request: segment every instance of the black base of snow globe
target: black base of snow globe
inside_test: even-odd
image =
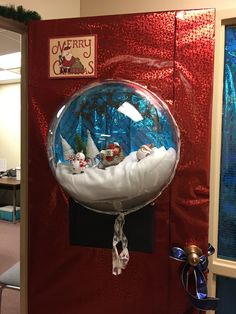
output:
[[[97,213],[87,209],[72,199],[70,199],[69,206],[69,223],[70,221],[69,230],[70,244],[84,246],[100,248],[112,248],[112,242],[114,231],[114,223],[117,216]],[[129,243],[128,247],[130,251],[135,251],[151,253],[153,251],[154,217],[154,206],[148,205],[141,209],[125,216],[124,232],[128,239]]]

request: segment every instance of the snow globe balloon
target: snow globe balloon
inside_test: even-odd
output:
[[[118,215],[116,222],[113,246],[116,250],[115,243],[119,242],[118,234],[126,214],[139,209],[154,201],[173,178],[179,158],[180,143],[178,127],[167,106],[161,98],[137,83],[123,80],[106,80],[101,82],[97,82],[87,86],[73,95],[56,113],[50,126],[48,137],[48,157],[50,165],[57,181],[70,196],[78,203],[89,209],[99,212]],[[113,273],[119,272],[122,267],[117,266],[116,260]],[[126,260],[128,254],[123,254]],[[115,254],[118,259],[117,250]]]
[[[127,81],[106,80],[98,83],[92,84],[75,94],[57,111],[51,124],[48,136],[48,156],[50,164],[58,182],[71,197],[89,209],[105,213],[116,214],[120,212],[127,212],[136,210],[153,201],[169,183],[173,177],[179,157],[179,130],[167,106],[159,97],[138,84]]]

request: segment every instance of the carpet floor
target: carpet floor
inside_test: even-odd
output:
[[[2,273],[15,264],[20,258],[20,223],[13,224],[8,222],[0,221],[0,274]],[[2,297],[2,314],[20,314],[20,295],[19,291],[9,290],[11,289],[4,289]]]

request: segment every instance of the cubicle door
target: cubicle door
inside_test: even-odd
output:
[[[170,258],[170,253],[173,246],[185,247],[191,244],[197,244],[206,255],[208,242],[209,176],[209,164],[214,38],[214,10],[192,10],[82,18],[31,22],[29,26],[29,173],[29,189],[28,202],[29,206],[28,289],[29,314],[55,313],[60,314],[100,314],[104,313],[125,314],[131,313],[164,314],[195,313],[188,296],[181,283],[180,277],[182,264]],[[70,240],[71,223],[70,219],[68,197],[57,183],[50,169],[47,154],[47,136],[50,122],[61,105],[73,94],[90,83],[107,79],[124,79],[138,83],[161,96],[167,104],[179,127],[181,140],[180,161],[173,181],[156,201],[154,206],[153,215],[146,217],[144,212],[144,221],[151,219],[152,231],[148,235],[148,242],[152,244],[152,249],[148,251],[136,249],[130,251],[130,262],[121,276],[113,276],[111,270],[111,249],[100,246],[72,244]],[[56,61],[52,61],[52,41],[68,40],[68,47],[73,44],[73,38],[92,36],[95,40],[95,57],[82,75],[72,76],[59,72]],[[134,222],[129,233],[136,232]],[[58,43],[57,48],[63,50]],[[104,219],[99,215],[100,222]]]

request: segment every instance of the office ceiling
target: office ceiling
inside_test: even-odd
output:
[[[17,33],[3,29],[0,28],[0,55],[8,54],[10,53],[17,52],[21,51],[21,35],[18,33]]]

